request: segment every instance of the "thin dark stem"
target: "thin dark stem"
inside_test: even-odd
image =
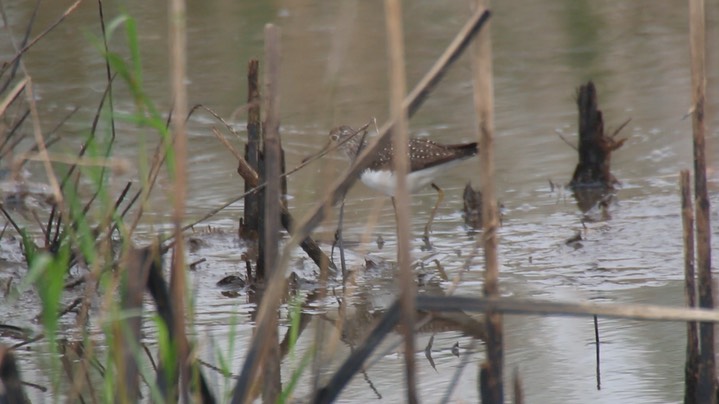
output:
[[[20,49],[26,48],[27,43],[30,35],[40,7],[41,0],[37,0],[34,7],[23,38],[20,45]],[[0,94],[5,92],[15,77],[18,69],[20,66],[20,58],[18,57],[13,60],[11,74],[0,89]],[[4,4],[0,2],[0,7],[2,10],[2,17],[5,28],[10,26],[5,12]],[[3,75],[5,70],[3,70],[0,76]]]
[[[597,390],[601,390],[601,382],[600,359],[600,340],[599,336],[598,317],[593,315],[594,324],[595,340],[596,364],[596,374]]]

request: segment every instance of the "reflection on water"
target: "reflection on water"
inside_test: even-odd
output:
[[[496,161],[498,196],[506,211],[500,234],[501,288],[508,295],[556,300],[588,300],[675,305],[682,304],[682,258],[677,171],[691,167],[690,121],[681,119],[690,105],[687,22],[685,9],[648,1],[522,1],[497,1],[492,23],[494,51],[497,140]],[[387,116],[386,67],[382,3],[356,0],[333,2],[287,0],[272,2],[222,2],[189,4],[189,90],[192,103],[203,103],[229,118],[245,100],[245,61],[262,55],[262,25],[272,21],[282,27],[282,130],[289,168],[320,147],[329,129],[338,124],[360,125],[375,116],[380,123]],[[506,370],[520,369],[527,399],[532,402],[676,402],[682,398],[683,325],[599,319],[602,343],[602,390],[596,389],[592,320],[581,318],[514,316],[506,318]],[[102,61],[84,34],[99,34],[93,4],[87,3],[54,33],[36,45],[27,55],[27,67],[37,87],[44,124],[50,126],[77,104],[82,110],[68,125],[67,142],[78,142],[84,137],[104,86]],[[555,135],[556,130],[572,140],[576,131],[575,87],[589,78],[595,81],[608,132],[630,118],[627,144],[613,156],[613,172],[622,184],[605,217],[587,221],[569,192],[550,189],[549,182],[568,183],[578,156]],[[196,328],[203,344],[228,347],[228,324],[236,321],[240,339],[231,362],[237,370],[252,331],[246,297],[226,298],[214,284],[226,275],[241,272],[241,246],[231,235],[242,207],[238,202],[209,222],[229,233],[211,235],[208,246],[191,258],[208,258],[193,274],[193,294],[197,305]],[[482,255],[471,260],[469,272],[461,272],[474,250],[475,236],[465,229],[460,212],[465,183],[479,184],[476,161],[449,171],[439,182],[448,195],[434,223],[433,251],[422,251],[419,234],[435,198],[431,188],[413,197],[414,231],[413,256],[429,272],[437,259],[450,277],[462,274],[457,294],[481,294]],[[198,216],[242,192],[232,157],[210,134],[211,119],[200,114],[190,121],[192,157],[190,215]],[[465,56],[453,69],[411,123],[412,131],[450,144],[475,138],[469,62]],[[414,1],[405,3],[406,48],[409,83],[414,83],[428,68],[463,23],[468,9],[465,2]],[[355,252],[353,267],[363,267],[365,255],[391,262],[395,257],[394,220],[390,201],[359,184],[347,196],[344,233]],[[420,392],[427,402],[440,400],[462,360],[450,352],[456,342],[470,358],[452,399],[476,402],[476,365],[484,351],[456,330],[436,333],[433,357],[437,371],[424,361],[419,366]],[[139,21],[147,90],[167,110],[166,10],[159,4],[132,0],[126,7]],[[369,383],[390,403],[401,399],[403,360],[392,351],[376,359],[364,380],[357,378],[341,398],[357,402],[377,397]],[[300,217],[345,165],[340,159],[329,158],[294,175],[289,182],[293,215]],[[391,267],[361,275],[356,303],[366,314],[383,309],[395,297]],[[168,194],[157,192],[142,232],[152,234],[165,226]],[[133,159],[144,131],[122,122],[118,153]],[[709,111],[717,110],[717,52],[709,52]],[[7,10],[15,33],[26,23],[33,2],[19,2]],[[43,5],[36,27],[45,27],[64,9],[60,1]],[[709,50],[717,49],[719,11],[709,7]],[[710,115],[709,157],[719,155],[716,114]],[[716,162],[710,160],[712,204],[719,205]],[[121,111],[132,111],[132,102],[120,85],[115,106]],[[37,376],[40,364],[21,353],[25,375]],[[332,219],[316,233],[317,238],[331,242],[335,224]],[[334,308],[328,299],[309,328],[315,329]],[[348,346],[337,346],[326,373],[350,352]],[[291,265],[312,271],[310,262],[299,253]],[[311,342],[311,331],[299,341],[306,350]],[[417,347],[424,347],[431,335],[420,334]],[[3,323],[19,313],[2,311]],[[565,244],[578,231],[583,241]],[[374,242],[379,234],[387,242],[381,248]],[[212,349],[204,350],[203,357],[213,362]],[[242,129],[243,112],[232,121]],[[13,53],[5,44],[0,49],[4,57]],[[115,37],[112,43],[120,49],[123,39]],[[309,380],[298,394],[309,393]],[[40,178],[40,167],[29,167]]]

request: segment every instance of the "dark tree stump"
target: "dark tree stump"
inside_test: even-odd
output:
[[[614,190],[614,185],[619,183],[610,170],[611,152],[621,147],[626,139],[617,140],[613,138],[626,123],[621,126],[614,134],[608,136],[604,131],[604,125],[602,113],[598,108],[597,93],[593,82],[589,81],[586,85],[582,85],[578,90],[577,103],[579,114],[579,144],[578,148],[579,162],[576,167],[571,181],[569,185],[573,191],[581,210],[586,211],[605,198],[608,193]]]

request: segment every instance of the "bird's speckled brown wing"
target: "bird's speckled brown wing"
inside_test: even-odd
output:
[[[462,159],[470,157],[477,153],[477,143],[462,144],[456,145],[442,145],[427,139],[411,138],[409,146],[409,155],[411,164],[410,168],[412,172],[417,171],[446,163],[453,160]],[[369,168],[373,170],[392,169],[394,150],[391,144],[379,151],[378,155]]]

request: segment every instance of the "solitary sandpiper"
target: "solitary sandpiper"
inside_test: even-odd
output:
[[[432,181],[442,172],[464,160],[477,154],[478,150],[477,143],[457,144],[448,145],[440,144],[428,139],[418,138],[409,138],[409,154],[410,168],[407,180],[407,185],[409,192],[414,193],[430,184],[438,193],[438,198],[425,227],[425,240],[429,240],[429,232],[437,209],[444,197],[444,191]],[[361,173],[360,180],[369,187],[389,195],[394,199],[396,188],[396,182],[393,163],[394,151],[391,144],[379,150],[368,168]],[[364,139],[364,133],[359,133],[348,126],[341,126],[331,130],[329,135],[331,143],[337,146],[351,162],[358,156],[360,147],[364,147],[368,143]]]

